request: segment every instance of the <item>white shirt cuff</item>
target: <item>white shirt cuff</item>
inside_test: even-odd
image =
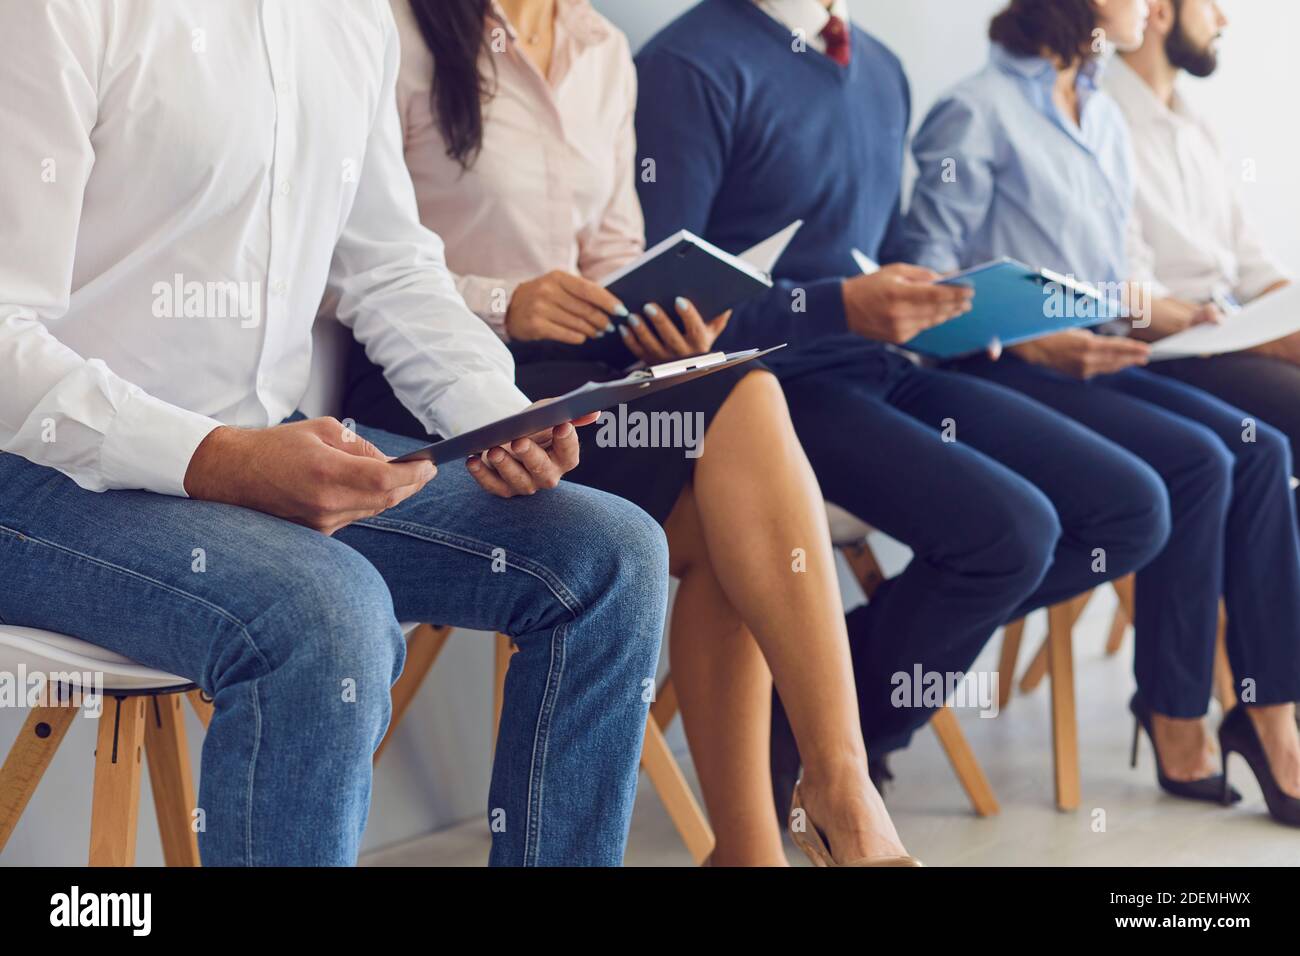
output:
[[[110,488],[145,490],[185,498],[184,479],[191,459],[199,444],[222,423],[173,405],[137,390],[117,411],[101,445],[101,471]]]
[[[442,393],[437,406],[429,411],[425,425],[432,431],[449,438],[518,413],[534,403],[507,378],[498,374],[483,373],[460,378],[453,386]]]

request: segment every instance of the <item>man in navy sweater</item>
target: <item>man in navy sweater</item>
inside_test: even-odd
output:
[[[685,227],[732,253],[743,250],[800,218],[806,223],[778,264],[772,292],[737,309],[719,347],[792,346],[770,362],[785,386],[792,417],[827,498],[914,550],[908,569],[879,588],[868,605],[849,616],[864,733],[873,758],[903,746],[931,714],[907,689],[919,666],[924,677],[964,673],[997,627],[1033,609],[1060,601],[1138,569],[1158,553],[1169,530],[1168,500],[1160,478],[1140,460],[1030,400],[986,382],[924,366],[896,345],[968,308],[927,271],[899,264],[867,277],[854,264],[853,249],[877,259],[899,214],[904,146],[911,113],[908,82],[896,57],[874,37],[848,24],[844,0],[704,0],[653,38],[637,57],[642,94],[637,116],[640,194],[652,244]]]

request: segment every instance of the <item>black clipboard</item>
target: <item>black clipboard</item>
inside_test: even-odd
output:
[[[454,437],[433,443],[397,458],[396,462],[428,460],[438,464],[469,457],[592,413],[630,402],[738,365],[753,361],[784,347],[782,345],[763,350],[756,349],[727,354],[715,353],[642,369],[617,380],[603,383],[590,382],[564,395],[553,398],[521,412]]]

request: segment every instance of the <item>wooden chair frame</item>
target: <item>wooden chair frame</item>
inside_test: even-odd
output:
[[[146,755],[166,866],[200,866],[197,836],[191,821],[196,802],[183,720],[181,688],[127,695],[105,691],[94,758],[89,866],[134,866],[143,762]],[[80,708],[62,702],[62,688],[51,688],[52,703],[32,708],[0,771],[0,852],[4,848]]]

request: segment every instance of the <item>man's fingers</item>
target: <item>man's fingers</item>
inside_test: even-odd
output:
[[[551,437],[550,456],[562,476],[577,467],[580,460],[580,442],[576,429],[571,425],[561,425],[552,430]],[[598,412],[594,418],[600,417]]]
[[[941,278],[939,274],[927,268],[907,263],[896,263],[885,267],[888,273],[916,282],[931,283]]]
[[[573,420],[569,423],[575,427],[581,427],[592,424],[599,420],[602,412],[594,412]],[[557,426],[556,432],[564,427],[564,426]]]
[[[974,298],[974,290],[968,287],[917,283],[901,283],[902,295],[912,305],[927,305],[935,308],[968,310]]]
[[[693,350],[665,312],[657,305],[651,303],[646,305],[643,311],[648,320],[653,324],[659,338],[671,355],[678,356],[690,355]]]
[[[610,316],[625,317],[628,310],[618,298],[602,286],[583,277],[561,272],[559,276],[560,285],[570,294]]]
[[[333,448],[358,457],[387,461],[388,457],[369,441],[333,417],[313,420],[311,424],[315,427],[316,433],[324,443]]]
[[[512,492],[518,495],[532,495],[538,488],[529,471],[506,450],[501,448],[495,448],[488,452],[487,462],[510,488]]]
[[[467,465],[468,470],[482,488],[492,494],[502,498],[509,498],[515,496],[510,488],[493,469],[486,466],[479,458],[475,457],[468,460]]]

